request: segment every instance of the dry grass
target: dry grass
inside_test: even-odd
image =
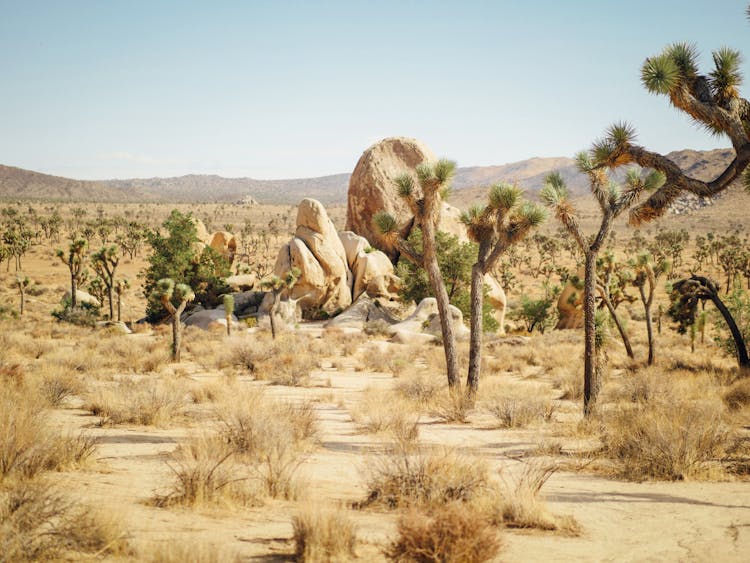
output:
[[[186,403],[186,391],[184,385],[177,381],[149,377],[140,380],[124,379],[114,385],[100,386],[90,391],[85,408],[94,415],[101,417],[100,425],[104,426],[124,424],[165,427],[170,425],[174,419],[183,413]]]
[[[419,414],[413,412],[412,405],[390,392],[380,389],[367,388],[364,392],[361,400],[351,411],[352,420],[367,432],[389,434],[399,443],[404,445],[416,442],[419,434]]]
[[[505,382],[501,384],[496,383],[482,390],[480,402],[481,406],[496,418],[501,428],[524,428],[535,423],[550,422],[555,410],[555,406],[547,396],[547,390],[544,386]]]
[[[750,406],[750,378],[745,378],[739,380],[730,386],[724,393],[722,398],[728,408],[734,411],[740,410]]]
[[[436,506],[455,501],[469,502],[485,492],[488,487],[488,470],[486,464],[480,460],[464,456],[453,450],[445,450],[426,453],[420,450],[416,452],[397,450],[388,455],[382,455],[369,461],[367,471],[368,498],[358,505],[362,507],[377,504],[392,508],[415,506]]]
[[[452,503],[432,511],[429,515],[415,511],[411,511],[401,516],[398,521],[398,536],[386,547],[384,554],[390,560],[398,562],[435,563],[480,563],[493,560],[500,551],[501,545],[496,529],[489,524],[470,506],[458,503]]]
[[[48,419],[42,401],[31,394],[28,389],[18,389],[0,388],[0,481],[10,477],[31,478],[44,471],[59,470],[82,465],[89,459],[96,449],[96,443],[94,439],[83,434],[75,437],[61,436],[50,431]]]
[[[199,434],[181,443],[167,462],[174,475],[174,480],[168,492],[156,496],[155,503],[159,506],[179,505],[188,506],[202,506],[211,504],[234,505],[248,505],[256,503],[259,496],[259,492],[247,469],[235,463],[233,450],[217,435]]]
[[[37,481],[22,481],[0,491],[0,558],[4,561],[78,560],[83,556],[124,555],[128,553],[125,533],[118,519],[109,513],[75,503],[45,483]]]
[[[335,561],[347,561],[355,558],[355,549],[357,538],[356,528],[351,520],[340,510],[330,511],[324,511],[315,507],[306,507],[293,517],[292,521],[293,531],[293,539],[295,546],[295,557],[297,561],[309,563],[325,563]]]
[[[314,350],[310,339],[304,336],[289,334],[282,334],[275,340],[261,334],[252,342],[239,342],[232,349],[232,363],[250,371],[257,380],[268,381],[273,384],[291,386],[309,386],[311,372],[320,366],[320,357]]]
[[[540,490],[558,468],[555,464],[539,461],[533,461],[525,464],[521,473],[515,478],[503,479],[499,488],[479,502],[483,510],[492,522],[514,528],[536,529],[548,531],[555,531],[568,535],[580,535],[580,527],[572,516],[560,516],[549,513]]]
[[[39,391],[41,395],[50,406],[56,407],[61,405],[67,398],[82,394],[85,390],[85,385],[80,377],[64,371],[59,371],[56,373],[43,376],[39,385]]]
[[[181,540],[173,540],[166,543],[152,544],[144,544],[138,548],[138,560],[151,563],[239,563],[242,559],[237,555],[217,544]]]
[[[220,434],[227,445],[242,461],[251,467],[260,480],[264,490],[270,497],[295,498],[300,493],[296,473],[317,433],[317,418],[311,403],[294,404],[278,402],[266,399],[261,391],[248,391],[235,394],[216,409],[220,422]]]

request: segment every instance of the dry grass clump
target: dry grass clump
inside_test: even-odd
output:
[[[48,484],[38,481],[21,481],[0,490],[0,561],[80,560],[82,556],[123,555],[129,553],[124,532],[119,521],[109,513],[75,503],[58,492]]]
[[[231,459],[235,453],[219,435],[200,434],[182,442],[169,458],[168,464],[174,475],[174,480],[169,491],[165,494],[157,495],[155,501],[158,506],[180,505],[191,506],[201,506],[209,504],[244,505],[254,504],[259,496],[259,492],[247,469]]]
[[[619,405],[606,414],[602,439],[606,453],[617,465],[617,472],[625,478],[639,481],[645,479],[679,480],[700,476],[706,473],[709,462],[723,456],[731,441],[730,434],[723,421],[723,409],[719,400],[693,400],[679,398],[667,401],[657,398],[628,405]]]
[[[81,378],[65,371],[57,371],[57,372],[43,376],[39,384],[39,390],[40,394],[49,405],[55,407],[60,406],[67,398],[83,393],[85,389],[85,385]]]
[[[317,433],[317,419],[312,403],[293,404],[268,400],[262,392],[242,392],[218,407],[217,412],[220,422],[220,434],[230,449],[244,463],[251,467],[255,475],[260,479],[263,488],[270,497],[294,498],[299,494],[296,472]]]
[[[259,336],[258,341],[237,343],[232,352],[233,364],[238,365],[250,371],[257,380],[264,380],[276,385],[299,386],[308,386],[311,372],[320,366],[320,356],[312,350],[311,341],[308,337],[292,334],[283,334],[274,340],[269,337]]]
[[[389,433],[400,443],[406,444],[416,442],[419,431],[418,425],[419,419],[418,413],[414,413],[411,405],[398,397],[394,397],[393,393],[379,389],[368,388],[364,391],[362,400],[351,410],[352,420],[366,431],[374,433]]]
[[[323,511],[318,508],[306,507],[292,518],[293,534],[293,539],[295,546],[295,557],[297,561],[308,563],[325,563],[333,561],[347,561],[356,558],[355,549],[357,538],[356,528],[352,521],[341,511]]]
[[[525,464],[522,472],[516,478],[509,480],[503,479],[500,487],[482,500],[484,504],[483,509],[492,522],[514,528],[536,529],[550,531],[557,531],[567,535],[579,535],[580,527],[574,518],[570,516],[560,516],[549,513],[540,490],[548,480],[558,469],[558,465],[539,461],[535,461]]]
[[[745,378],[739,380],[730,386],[724,393],[722,397],[724,402],[729,409],[734,410],[740,410],[750,405],[750,378]]]
[[[59,470],[73,466],[81,466],[96,450],[96,440],[83,434],[75,437],[57,435],[50,431],[46,414],[42,401],[30,393],[28,389],[19,390],[0,387],[0,482],[10,477],[31,478],[44,471]]]
[[[138,560],[151,563],[238,563],[242,560],[238,555],[227,550],[216,544],[186,540],[178,540],[173,540],[166,543],[162,542],[157,544],[149,543],[139,547],[138,552]]]
[[[439,451],[426,453],[422,451],[397,450],[390,454],[377,457],[369,462],[367,479],[368,495],[366,500],[358,505],[362,507],[377,504],[392,508],[415,506],[434,506],[441,505],[454,501],[469,502],[477,498],[485,492],[489,486],[487,466],[483,461],[461,455],[453,450],[446,449]]]
[[[480,563],[493,560],[499,552],[501,545],[496,529],[489,524],[470,506],[458,503],[452,503],[434,510],[428,515],[415,511],[411,511],[401,516],[398,521],[398,536],[384,550],[385,556],[390,560],[398,562],[435,563]]]
[[[555,408],[551,400],[546,397],[546,388],[538,385],[504,383],[490,386],[482,390],[480,402],[483,408],[496,418],[500,427],[509,428],[524,428],[534,423],[551,421]]]
[[[443,386],[443,378],[439,380],[426,374],[416,374],[408,377],[401,378],[394,384],[394,390],[398,396],[412,403],[422,406],[430,405],[438,396]]]
[[[165,427],[184,411],[186,400],[186,390],[180,382],[153,378],[122,380],[113,386],[100,386],[90,392],[84,408],[96,416],[101,417],[100,425],[105,426],[109,425],[130,424]]]
[[[554,389],[558,389],[561,393],[559,399],[563,400],[578,401],[583,399],[584,386],[583,367],[581,362],[577,362],[571,367],[558,368],[552,371],[552,384]]]

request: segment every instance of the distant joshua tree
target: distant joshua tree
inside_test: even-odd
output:
[[[234,309],[234,297],[230,294],[225,294],[222,301],[225,313],[226,324],[227,328],[227,336],[231,336],[232,317]]]
[[[127,291],[130,287],[130,281],[124,278],[122,278],[115,281],[114,290],[117,296],[117,322],[121,321],[121,313],[122,297]]]
[[[188,302],[192,301],[195,297],[193,290],[187,284],[176,284],[171,278],[164,278],[158,282],[153,292],[154,296],[160,300],[165,310],[169,313],[173,329],[172,356],[172,361],[180,363],[181,338],[181,324],[180,317]],[[176,307],[173,303],[173,299],[177,300],[178,304]]]
[[[71,278],[71,301],[70,305],[73,310],[77,305],[77,287],[84,282],[86,275],[85,267],[87,242],[83,239],[77,239],[70,243],[67,253],[60,249],[57,250],[57,257],[68,267]]]
[[[482,321],[484,290],[484,276],[495,268],[501,256],[512,246],[528,235],[532,230],[543,222],[546,216],[545,210],[534,204],[522,199],[522,191],[516,186],[505,184],[496,184],[489,189],[488,202],[485,206],[474,206],[462,214],[461,219],[467,229],[469,237],[479,245],[477,260],[472,268],[471,287],[471,316],[470,356],[467,380],[467,399],[470,404],[474,402],[478,389],[481,367],[481,352],[483,332]]]
[[[93,268],[104,283],[108,300],[109,308],[109,319],[114,321],[114,296],[115,278],[116,272],[121,256],[119,249],[115,244],[102,248],[91,256]]]
[[[269,317],[273,339],[275,339],[277,334],[276,317],[281,298],[281,293],[285,290],[291,290],[301,275],[300,269],[295,267],[290,270],[282,277],[271,275],[263,279],[260,284],[262,288],[272,292],[273,296],[273,301],[269,311]]]
[[[15,284],[19,291],[20,297],[19,315],[23,316],[25,308],[25,296],[27,287],[30,285],[31,281],[27,276],[18,275],[16,279]]]
[[[433,163],[424,162],[416,167],[417,186],[412,176],[406,173],[396,178],[399,196],[406,202],[414,218],[414,227],[421,229],[423,248],[422,253],[417,252],[399,232],[396,219],[386,212],[379,212],[373,218],[375,225],[382,234],[393,241],[403,257],[426,270],[437,304],[447,368],[447,375],[449,387],[454,399],[459,399],[461,385],[455,337],[449,306],[449,298],[439,265],[436,249],[436,233],[440,218],[442,200],[448,193],[452,179],[455,174],[456,165],[453,161],[442,159]]]
[[[597,257],[611,231],[614,220],[623,212],[636,202],[643,191],[661,188],[664,182],[664,174],[654,170],[642,179],[640,169],[629,169],[626,179],[627,184],[624,190],[617,184],[611,181],[604,170],[597,167],[593,159],[596,148],[590,152],[582,152],[577,155],[577,163],[579,170],[588,176],[590,190],[597,201],[601,212],[601,222],[598,232],[591,237],[587,237],[581,232],[577,212],[568,197],[567,188],[564,181],[557,171],[548,175],[541,193],[542,201],[554,211],[557,218],[582,251],[584,256],[584,296],[583,303],[585,338],[584,367],[584,414],[588,416],[592,413],[601,387],[600,374],[596,364],[596,325],[595,321],[597,280],[596,269]]]
[[[653,302],[657,279],[670,270],[670,262],[664,258],[656,260],[648,253],[642,253],[634,260],[630,264],[633,269],[634,273],[632,280],[632,284],[638,288],[640,297],[643,304],[646,320],[648,343],[648,365],[652,365],[654,361],[654,342],[651,310]]]

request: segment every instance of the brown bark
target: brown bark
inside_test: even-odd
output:
[[[484,290],[483,277],[484,279],[484,269],[482,263],[478,262],[472,266],[471,289],[470,354],[467,381],[467,399],[470,405],[475,402],[481,373],[481,357],[483,336],[482,317]]]
[[[596,251],[586,250],[585,258],[584,295],[583,300],[584,322],[584,415],[589,416],[593,412],[601,386],[600,374],[597,368],[596,355],[596,344],[595,308],[596,304],[595,296],[596,292]]]
[[[633,359],[634,355],[629,338],[618,316],[617,316],[615,308],[606,292],[600,288],[599,293],[613,320],[614,321],[620,335],[629,358]]]

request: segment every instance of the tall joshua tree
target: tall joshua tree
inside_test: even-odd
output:
[[[633,168],[628,171],[626,178],[627,184],[624,190],[617,184],[610,180],[605,170],[596,166],[592,157],[595,150],[579,153],[576,159],[579,170],[588,175],[590,191],[599,204],[601,215],[601,223],[597,232],[591,237],[585,236],[581,231],[577,212],[569,199],[565,183],[559,173],[554,172],[547,176],[541,195],[543,202],[554,211],[557,218],[579,247],[584,255],[584,296],[583,303],[585,338],[584,367],[584,413],[587,417],[592,413],[601,387],[600,374],[596,367],[596,330],[595,317],[597,284],[596,268],[597,256],[612,228],[614,220],[624,211],[629,208],[636,202],[643,191],[661,188],[664,182],[664,175],[657,171],[650,172],[644,179],[639,169]]]
[[[85,270],[86,250],[87,244],[84,239],[77,239],[70,243],[67,253],[60,249],[57,250],[57,257],[68,267],[71,278],[71,308],[76,308],[77,304],[77,287],[84,282],[85,274]]]
[[[105,286],[109,305],[109,317],[110,321],[114,320],[114,291],[116,270],[120,260],[120,251],[116,245],[107,246],[102,248],[91,256],[93,268],[102,280]]]
[[[684,174],[676,163],[664,156],[636,144],[634,130],[620,125],[612,126],[595,148],[597,164],[612,168],[635,162],[643,167],[661,171],[666,177],[666,183],[645,201],[630,211],[630,222],[636,225],[660,216],[681,193],[686,192],[705,197],[712,196],[724,190],[743,174],[745,188],[750,190],[750,173],[747,169],[750,162],[750,101],[741,97],[738,89],[742,82],[740,52],[724,47],[712,52],[713,68],[706,74],[700,74],[697,61],[698,54],[694,44],[676,43],[666,47],[660,54],[646,59],[641,68],[641,81],[648,91],[655,94],[667,96],[671,104],[688,115],[699,125],[715,135],[728,137],[736,156],[717,177],[710,181],[702,181]]]
[[[173,331],[172,354],[172,361],[180,363],[181,337],[181,327],[180,317],[188,302],[192,301],[195,297],[193,290],[186,284],[176,284],[171,278],[164,278],[158,282],[153,292],[154,296],[160,300],[163,306],[170,315]],[[173,300],[177,301],[177,306],[174,305]]]
[[[121,313],[122,297],[127,291],[130,287],[130,283],[126,278],[122,278],[115,281],[114,290],[117,296],[117,322],[121,321]]]
[[[406,173],[396,178],[399,196],[406,202],[414,218],[414,227],[421,229],[424,252],[418,253],[400,234],[395,218],[384,212],[377,213],[373,219],[378,230],[384,235],[392,239],[403,256],[418,266],[425,268],[437,303],[446,362],[449,388],[455,399],[459,397],[461,386],[455,338],[449,306],[449,298],[439,266],[435,240],[440,217],[442,199],[446,196],[456,169],[455,162],[443,159],[433,163],[424,162],[416,167],[417,184],[412,176]]]
[[[648,365],[652,365],[654,361],[654,342],[651,310],[653,302],[657,279],[662,275],[668,272],[670,268],[670,262],[664,258],[656,260],[648,253],[642,253],[630,264],[633,269],[634,274],[631,283],[639,290],[639,294],[644,307],[646,320],[648,344]]]
[[[538,206],[522,199],[522,191],[516,186],[501,183],[492,186],[489,191],[487,204],[483,206],[474,206],[462,214],[461,219],[466,227],[469,237],[478,244],[478,259],[472,267],[471,288],[471,316],[470,356],[467,380],[467,398],[470,404],[474,402],[478,389],[481,367],[481,352],[483,332],[482,317],[484,290],[484,276],[493,270],[501,256],[512,246],[523,239],[534,228],[543,222],[546,216],[545,210]]]

